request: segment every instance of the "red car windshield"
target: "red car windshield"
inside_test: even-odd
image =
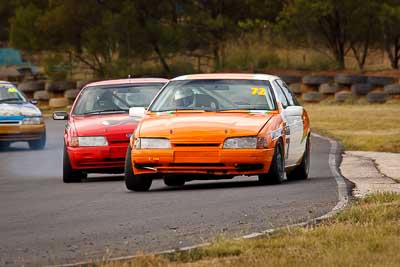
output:
[[[95,86],[86,88],[80,95],[72,113],[74,115],[84,115],[104,113],[109,113],[128,112],[130,107],[147,107],[153,98],[164,84],[158,83],[153,83],[151,84],[145,84],[105,86]]]

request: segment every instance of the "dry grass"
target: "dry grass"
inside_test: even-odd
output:
[[[400,101],[393,101],[385,104],[374,104],[376,105],[358,103],[348,104],[306,104],[305,106],[310,118],[311,123],[311,127],[314,131],[341,140],[347,150],[381,151],[392,152],[400,152]]]
[[[166,255],[154,256],[155,255],[141,256],[133,260],[120,262],[104,262],[97,266],[117,267],[126,266],[230,266],[238,267],[261,266],[277,266],[281,267],[290,266],[398,266],[400,262],[400,254],[397,250],[400,246],[400,195],[392,193],[380,193],[368,197],[331,219],[318,226],[313,227],[288,229],[271,235],[249,240],[218,241],[208,247],[196,249],[186,252],[179,252]]]

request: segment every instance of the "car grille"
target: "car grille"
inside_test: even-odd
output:
[[[19,125],[20,123],[20,121],[6,120],[8,121],[0,121],[0,125]]]
[[[221,145],[218,143],[174,143],[176,144],[172,144],[176,147],[218,147]]]

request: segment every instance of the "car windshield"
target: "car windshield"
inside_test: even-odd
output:
[[[81,94],[76,104],[72,114],[77,115],[85,115],[107,113],[111,113],[128,112],[130,107],[147,107],[159,90],[164,85],[161,83],[153,83],[149,84],[122,85],[106,86],[95,86],[86,88]]]
[[[155,112],[186,110],[220,111],[251,110],[275,110],[276,108],[274,100],[272,96],[270,83],[268,81],[256,80],[220,79],[210,79],[208,80],[193,80],[171,81],[163,90],[154,101],[149,109],[150,111]]]
[[[24,96],[14,85],[6,83],[0,83],[0,103],[23,103],[27,102],[26,98]]]

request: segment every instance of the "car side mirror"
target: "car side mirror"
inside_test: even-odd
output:
[[[285,115],[290,116],[302,116],[303,112],[303,107],[301,106],[289,106],[287,107],[286,107],[285,111]]]
[[[39,102],[35,99],[30,99],[29,102],[34,105],[37,105],[38,103]]]
[[[64,111],[55,111],[53,114],[53,120],[67,120],[69,116],[70,115],[66,112]]]
[[[131,107],[129,110],[129,116],[134,117],[144,117],[144,116],[146,113],[146,109],[143,107]]]

